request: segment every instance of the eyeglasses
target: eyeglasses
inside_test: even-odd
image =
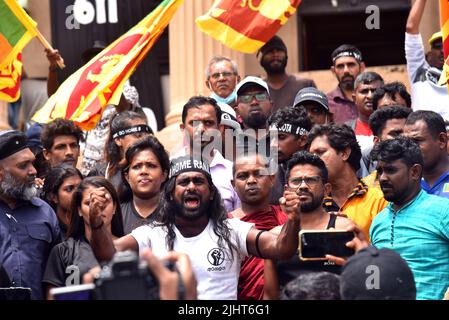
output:
[[[297,177],[293,178],[288,181],[288,186],[292,188],[297,188],[301,186],[303,182],[308,186],[311,187],[317,186],[316,185],[323,179],[319,176],[311,176],[309,177]]]
[[[245,103],[250,103],[253,99],[255,97],[257,101],[263,101],[267,99],[268,98],[268,94],[266,92],[260,92],[262,93],[248,94],[239,95],[238,97],[240,102]]]
[[[215,80],[218,80],[220,77],[221,76],[225,77],[223,78],[228,78],[234,75],[235,75],[235,73],[229,72],[216,72],[218,73],[214,73],[209,76]]]

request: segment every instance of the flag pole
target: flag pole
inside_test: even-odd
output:
[[[40,31],[36,28],[37,35],[36,33],[36,35],[38,39],[46,49],[50,49],[48,50],[54,51],[53,47],[51,45],[43,35],[42,35]],[[64,61],[61,56],[61,59],[57,60],[57,63],[60,69],[64,69],[65,67]]]

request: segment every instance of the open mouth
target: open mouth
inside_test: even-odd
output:
[[[188,209],[196,209],[199,207],[200,203],[200,197],[195,195],[188,195],[184,197],[184,207]]]

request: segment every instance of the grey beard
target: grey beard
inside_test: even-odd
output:
[[[29,201],[37,195],[37,190],[34,185],[30,187],[25,184],[26,183],[21,183],[14,178],[13,176],[8,173],[5,174],[4,180],[0,182],[0,194],[12,199]]]

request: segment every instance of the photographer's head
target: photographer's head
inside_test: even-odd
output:
[[[340,278],[338,275],[328,272],[323,271],[319,272],[311,272],[303,274],[286,284],[281,293],[280,300],[340,300]]]
[[[418,145],[411,139],[404,137],[387,140],[376,144],[371,154],[372,159],[378,161],[377,168],[377,174],[380,186],[384,194],[384,198],[388,201],[393,202],[395,206],[401,206],[407,203],[417,195],[421,189],[420,184],[422,175],[423,159]]]
[[[91,195],[94,192],[98,192],[105,195],[104,196],[107,200],[106,205],[101,215],[104,224],[114,237],[120,237],[124,235],[121,209],[117,193],[113,185],[103,177],[97,176],[93,177],[89,177],[84,179],[73,194],[69,214],[70,222],[68,230],[67,237],[77,238],[90,235],[90,225],[89,218]],[[89,233],[85,233],[87,229]]]
[[[302,213],[312,213],[321,207],[324,196],[330,193],[331,189],[331,185],[327,182],[328,176],[328,172],[324,163],[318,156],[305,151],[301,151],[294,154],[287,164],[286,180],[288,188],[295,189],[300,197]]]

